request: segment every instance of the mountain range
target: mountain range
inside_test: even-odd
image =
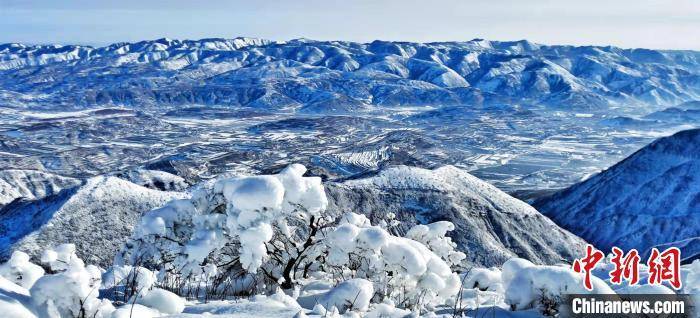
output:
[[[700,53],[691,51],[669,51],[610,47],[542,45],[526,41],[501,42],[478,39],[462,42],[419,43],[376,41],[370,43],[300,40],[280,42],[249,38],[186,40],[164,39],[131,43],[119,43],[99,48],[75,45],[40,45],[0,44],[0,103],[44,107],[52,105],[74,108],[108,105],[146,106],[195,104],[237,106],[268,110],[306,113],[351,112],[377,107],[404,105],[471,105],[509,103],[544,105],[567,109],[594,109],[629,106],[636,112],[700,99]]]

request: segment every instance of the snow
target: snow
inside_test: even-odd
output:
[[[410,311],[397,308],[391,303],[382,303],[380,304],[373,305],[372,309],[368,311],[364,318],[403,318],[412,315]]]
[[[535,265],[524,259],[515,258],[510,260],[503,265],[501,277],[505,290],[505,302],[516,309],[521,310],[535,307],[542,296],[554,299],[560,299],[567,294],[616,294],[603,280],[594,276],[590,276],[593,290],[589,291],[584,288],[583,274],[574,272],[570,267],[558,266]]]
[[[329,233],[327,244],[330,248],[327,259],[328,263],[334,266],[346,266],[358,262],[362,265],[356,269],[358,277],[368,279],[375,283],[376,288],[385,284],[389,285],[389,295],[394,291],[406,290],[405,301],[410,302],[418,300],[414,297],[421,297],[425,303],[437,305],[446,301],[459,290],[459,277],[451,271],[450,265],[427,246],[420,242],[408,238],[393,236],[381,228],[367,223],[364,218],[358,215],[345,214],[341,219],[342,224]],[[382,277],[390,271],[397,278],[384,282]],[[447,255],[454,253],[453,246],[447,245],[442,252]],[[451,228],[446,224],[441,224],[435,228]]]
[[[116,309],[112,314],[110,318],[136,318],[134,317],[143,318],[149,318],[162,317],[161,313],[156,310],[147,307],[139,304],[135,304],[133,305],[129,305]]]
[[[183,313],[169,316],[167,317],[174,318],[216,317],[225,318],[269,318],[292,317],[302,310],[297,306],[290,306],[269,296],[255,296],[248,299],[242,299],[227,301],[211,301],[207,303],[198,303],[188,305]]]
[[[93,103],[109,105],[132,104],[175,104],[204,102],[217,105],[256,105],[270,109],[281,109],[293,104],[330,103],[330,109],[344,106],[335,102],[361,104],[368,102],[380,105],[400,106],[405,104],[444,105],[469,104],[472,95],[480,96],[482,91],[520,100],[559,105],[564,100],[575,104],[566,107],[590,107],[589,101],[598,101],[605,105],[614,105],[619,102],[648,105],[681,103],[699,95],[692,81],[697,72],[698,57],[694,51],[654,51],[654,63],[634,51],[610,47],[584,47],[536,45],[524,45],[520,43],[477,40],[462,42],[425,43],[387,42],[358,43],[339,41],[303,41],[275,42],[258,39],[202,39],[198,40],[157,40],[115,44],[101,48],[73,45],[57,46],[4,44],[0,50],[0,72],[20,72],[20,84],[10,81],[0,82],[0,87],[28,95],[38,95],[46,92],[47,79],[73,72],[86,76],[67,76],[63,82],[50,81],[52,90],[61,94],[55,97],[57,105],[83,105]],[[234,88],[231,82],[256,80],[267,91],[262,95],[256,89],[228,95],[218,85]],[[105,74],[116,74],[123,69],[129,69],[133,76],[126,78],[116,76],[103,78],[99,81],[83,80]],[[125,94],[104,94],[98,98],[93,91],[106,91],[110,87],[125,87]],[[135,78],[148,84],[131,89],[129,85]],[[310,80],[322,84],[310,91],[305,81]],[[170,99],[159,98],[157,92],[164,92]],[[343,86],[353,80],[353,90]]]
[[[497,292],[503,292],[504,290],[501,271],[497,268],[472,268],[467,271],[463,281],[463,287],[466,289],[476,289]]]
[[[13,317],[44,317],[51,318],[87,316],[97,318],[138,317],[159,317],[165,314],[177,314],[185,309],[185,301],[174,293],[158,288],[152,288],[156,281],[156,274],[146,269],[121,266],[115,267],[106,272],[93,265],[86,265],[75,253],[75,246],[71,244],[64,244],[56,248],[47,250],[44,262],[51,272],[38,278],[29,289],[20,286],[5,278],[6,271],[0,278],[0,311]],[[134,299],[129,301],[130,304],[116,309],[110,300],[97,298],[101,290],[114,288],[117,284],[124,284],[128,282],[134,282],[133,286],[138,292]],[[0,265],[4,269],[20,269],[34,266],[43,272],[39,266],[30,263],[26,254],[16,251],[9,262]],[[19,279],[19,283],[27,283],[30,281]],[[102,276],[109,282],[102,283]]]
[[[183,191],[187,189],[188,185],[184,178],[162,171],[154,170],[138,169],[125,173],[123,176],[125,179],[135,184],[151,189],[166,191]]]
[[[272,176],[254,176],[222,183],[222,191],[227,200],[231,202],[235,208],[242,211],[249,210],[262,210],[263,208],[280,209],[285,191],[284,186],[279,179]],[[247,219],[243,219],[238,222],[242,226],[249,226],[251,222]]]
[[[29,289],[40,277],[44,275],[44,269],[39,266],[32,263],[30,261],[29,255],[19,251],[14,251],[9,261],[1,265],[0,266],[0,276],[24,288]]]
[[[382,248],[382,256],[386,259],[386,263],[398,266],[405,270],[407,274],[412,275],[419,276],[425,273],[427,269],[427,261],[421,253],[421,251],[409,240],[398,238],[394,238],[387,242]]]
[[[368,280],[356,278],[341,282],[322,297],[321,298],[319,304],[323,305],[326,308],[337,308],[341,314],[349,310],[353,310],[361,312],[367,311],[369,307],[370,301],[374,294],[374,288],[372,282],[368,281]]]
[[[15,284],[2,276],[0,276],[0,312],[7,317],[20,318],[37,318],[37,315],[33,311],[28,308],[28,306],[31,301],[29,297],[29,292],[27,289]]]
[[[48,248],[42,252],[40,260],[42,264],[46,266],[52,271],[63,271],[67,269],[78,257],[76,254],[76,245],[69,243],[65,243],[67,244],[62,244],[54,248]]]
[[[668,287],[661,285],[648,285],[629,285],[625,286],[615,289],[616,294],[649,294],[664,295],[662,294],[671,295],[675,295],[674,291]]]
[[[40,171],[5,169],[0,172],[0,207],[11,202],[16,199],[21,198],[28,200],[40,199],[50,195],[58,193],[62,190],[80,185],[81,181],[77,179],[64,177]]]
[[[264,223],[257,226],[248,228],[242,231],[239,235],[241,246],[242,246],[240,256],[241,263],[247,270],[252,271],[260,267],[267,252],[266,248],[264,243],[271,240],[273,234],[271,226],[268,224]]]
[[[291,228],[286,224],[285,217],[302,218],[305,224],[311,217],[318,217],[328,204],[320,177],[303,177],[306,167],[298,165],[291,165],[275,175],[269,175],[226,178],[214,182],[210,189],[202,189],[194,191],[190,199],[171,201],[163,207],[146,213],[133,235],[133,239],[138,245],[134,250],[124,251],[128,254],[119,256],[120,262],[134,260],[122,259],[139,255],[158,258],[164,253],[183,253],[186,257],[176,259],[176,267],[199,274],[207,269],[203,261],[230,242],[238,245],[238,261],[247,272],[255,273],[266,261],[268,252],[267,245],[277,232],[285,236],[291,236]],[[178,246],[172,246],[177,239],[183,242]],[[170,240],[162,241],[160,236],[169,236]],[[147,251],[138,251],[142,247]]]
[[[422,243],[426,245],[443,259],[448,260],[450,265],[456,265],[466,258],[465,253],[454,251],[457,246],[452,241],[450,237],[446,236],[447,232],[454,231],[455,227],[453,223],[446,221],[439,221],[425,225],[421,224],[415,226],[406,233],[406,237]]]
[[[56,274],[42,276],[30,289],[33,304],[40,316],[52,317],[57,314],[64,317],[77,317],[82,310],[89,316],[108,317],[114,309],[111,302],[97,299],[101,279],[94,270],[89,270],[78,257],[70,259],[65,270]]]
[[[156,310],[165,314],[177,314],[182,312],[185,307],[185,300],[173,293],[159,288],[155,288],[150,290],[139,296],[136,301],[137,303]]]

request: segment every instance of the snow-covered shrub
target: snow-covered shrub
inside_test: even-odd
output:
[[[155,288],[147,291],[137,296],[136,303],[155,309],[162,313],[169,314],[177,314],[182,312],[185,307],[185,300],[173,293],[159,288]]]
[[[123,284],[129,280],[133,280],[135,276],[138,280],[138,282],[142,287],[148,285],[146,279],[155,277],[153,273],[144,268],[135,267],[127,265],[117,265],[111,267],[102,274],[102,284],[101,289],[109,289]]]
[[[40,263],[46,268],[48,273],[54,273],[63,271],[67,269],[78,257],[76,253],[76,248],[74,244],[62,244],[54,248],[49,248],[43,251],[40,259]]]
[[[406,233],[405,237],[423,243],[444,260],[451,266],[460,264],[461,261],[466,258],[465,254],[455,250],[456,244],[452,241],[450,237],[446,236],[447,232],[454,230],[454,226],[451,222],[445,221],[440,221],[425,225],[420,224],[413,227]]]
[[[132,301],[134,297],[141,297],[153,288],[157,280],[157,274],[143,267],[138,266],[118,265],[110,268],[102,274],[102,283],[100,289],[111,291],[111,298],[116,301],[120,301],[124,303],[128,303]]]
[[[68,263],[60,266],[65,269],[57,274],[46,275],[37,280],[30,290],[31,297],[40,317],[109,317],[114,310],[110,301],[97,299],[100,283],[100,272],[93,266],[88,268],[78,257],[71,257]]]
[[[416,309],[442,304],[454,297],[460,286],[460,280],[457,274],[453,273],[448,263],[422,243],[408,238],[394,236],[378,226],[372,226],[364,216],[348,213],[342,219],[340,224],[328,234],[324,242],[328,248],[326,259],[329,271],[340,277],[351,277],[368,279],[374,283],[375,291],[381,296],[397,301],[397,307]],[[451,255],[448,247],[444,255]]]
[[[472,268],[464,275],[463,286],[466,289],[478,289],[484,291],[503,292],[503,285],[500,268]]]
[[[105,272],[95,265],[86,265],[75,253],[75,247],[71,244],[65,244],[45,250],[42,256],[42,262],[48,274],[43,275],[45,269],[31,263],[26,253],[15,252],[8,263],[0,265],[0,303],[0,316],[20,317],[67,318],[155,317],[164,314],[176,314],[183,311],[185,304],[183,299],[168,291],[153,287],[156,281],[156,274],[142,267],[116,266]],[[113,290],[117,287],[121,287],[120,291],[124,292],[126,286],[134,290],[122,299],[123,308],[115,308],[111,301],[116,299],[99,299],[100,291]],[[20,285],[31,285],[30,290]],[[135,312],[130,308],[136,303]],[[4,278],[5,274],[15,281]],[[102,282],[103,276],[108,282]]]
[[[102,274],[102,284],[100,290],[112,290],[112,299],[127,304],[140,304],[166,314],[175,314],[180,313],[184,310],[185,304],[185,300],[172,292],[162,289],[154,287],[157,280],[157,274],[143,267],[126,265],[124,266],[114,266]]]
[[[328,221],[322,214],[328,203],[319,177],[302,177],[307,169],[301,165],[295,164],[286,168],[278,174],[227,179],[216,182],[210,191],[202,190],[195,192],[190,200],[173,200],[165,206],[147,213],[123,251],[116,259],[117,264],[140,265],[160,271],[161,278],[172,290],[188,285],[213,284],[218,291],[226,291],[229,287],[260,273],[263,279],[256,279],[252,281],[291,288],[299,271],[306,272],[315,261],[320,252],[315,248],[316,236]]]
[[[555,307],[562,303],[564,294],[616,294],[603,280],[591,275],[592,291],[585,290],[583,282],[583,274],[575,272],[568,267],[560,266],[553,266],[535,265],[529,261],[518,258],[513,258],[503,264],[501,276],[505,290],[505,301],[513,309],[519,310],[540,307],[541,310],[551,311],[557,308],[541,308],[543,305]]]
[[[44,269],[37,265],[30,262],[30,257],[25,252],[15,251],[11,256],[8,262],[0,265],[0,276],[1,276],[22,287],[29,289],[40,277],[44,275]]]
[[[318,302],[326,308],[330,308],[334,307],[338,309],[341,314],[349,310],[354,310],[364,312],[368,310],[372,298],[374,294],[374,288],[372,282],[364,279],[355,278],[342,282],[328,292]]]

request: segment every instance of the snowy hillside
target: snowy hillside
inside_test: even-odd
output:
[[[516,101],[520,103],[543,104],[566,108],[598,108],[605,105],[668,106],[700,98],[700,53],[689,51],[663,51],[609,47],[547,46],[524,41],[502,42],[477,39],[466,42],[420,43],[374,41],[370,43],[298,40],[279,42],[245,38],[229,39],[175,40],[163,39],[133,43],[119,43],[100,48],[72,45],[35,46],[19,44],[0,44],[0,101],[8,105],[36,105],[47,104],[84,107],[94,105],[173,105],[196,104],[243,106],[272,110],[291,110],[309,113],[354,111],[373,106],[422,105],[456,105]]]
[[[373,220],[378,221],[386,218],[387,213],[395,213],[404,230],[415,224],[422,224],[440,221],[449,221],[455,224],[455,230],[450,234],[460,250],[465,252],[470,263],[485,266],[500,265],[511,257],[522,257],[537,263],[551,264],[571,260],[584,249],[585,242],[561,228],[527,204],[508,195],[495,187],[457,168],[450,166],[429,170],[402,166],[387,168],[375,176],[326,185],[330,200],[329,211],[353,211],[366,214]]]
[[[167,192],[149,189],[115,177],[101,177],[90,178],[81,186],[69,188],[39,200],[18,200],[0,209],[0,252],[3,259],[8,258],[12,250],[23,250],[35,258],[47,246],[53,246],[63,243],[76,243],[79,256],[93,263],[104,265],[112,263],[112,256],[125,238],[130,235],[134,225],[143,212],[158,206],[169,200],[183,195],[177,192]]]
[[[16,199],[21,198],[29,200],[40,199],[57,193],[63,189],[74,187],[80,184],[79,180],[60,176],[40,171],[26,170],[0,170],[0,208]]]
[[[614,245],[626,250],[633,248],[639,249],[641,253],[656,245],[674,245],[687,252],[684,257],[690,258],[697,255],[699,241],[690,239],[700,236],[700,129],[681,131],[669,137],[658,139],[621,162],[581,183],[534,203],[535,207],[563,227],[594,244],[599,248],[608,250]]]

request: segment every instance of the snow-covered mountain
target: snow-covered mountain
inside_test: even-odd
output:
[[[329,211],[351,211],[368,215],[370,219],[377,221],[385,219],[388,213],[395,213],[397,219],[402,221],[401,227],[405,230],[415,225],[447,220],[455,224],[455,229],[450,235],[461,251],[466,252],[468,263],[486,266],[501,265],[511,257],[523,257],[538,263],[552,264],[572,259],[585,249],[585,241],[562,229],[529,205],[506,194],[495,187],[455,167],[446,166],[432,170],[402,166],[386,168],[374,176],[337,183],[325,184],[330,200]]]
[[[524,41],[500,42],[477,39],[465,42],[417,43],[376,41],[368,43],[298,40],[278,42],[246,38],[230,39],[175,40],[163,39],[133,43],[119,43],[100,48],[72,45],[40,45],[0,44],[0,102],[9,105],[58,105],[83,107],[93,105],[173,105],[196,104],[243,106],[273,110],[291,110],[309,113],[355,111],[375,106],[418,105],[456,105],[514,101],[526,104],[543,104],[566,108],[598,108],[605,105],[622,105],[638,108],[644,106],[673,105],[690,100],[700,99],[700,53],[689,51],[664,51],[607,47],[547,46]]]
[[[0,255],[4,260],[15,250],[22,250],[36,257],[47,247],[69,242],[76,244],[79,254],[94,263],[105,265],[111,264],[113,255],[124,241],[131,233],[134,225],[144,212],[159,206],[172,199],[180,197],[182,193],[153,190],[116,177],[108,176],[100,176],[87,179],[83,185],[66,189],[38,200],[16,200],[0,209]]]
[[[700,237],[700,128],[680,132],[668,137],[658,139],[621,162],[581,183],[534,203],[535,207],[563,227],[605,250],[615,246],[625,249],[637,248],[642,254],[655,245],[676,246],[685,252],[684,258],[691,258],[698,255],[698,240],[693,238]]]

